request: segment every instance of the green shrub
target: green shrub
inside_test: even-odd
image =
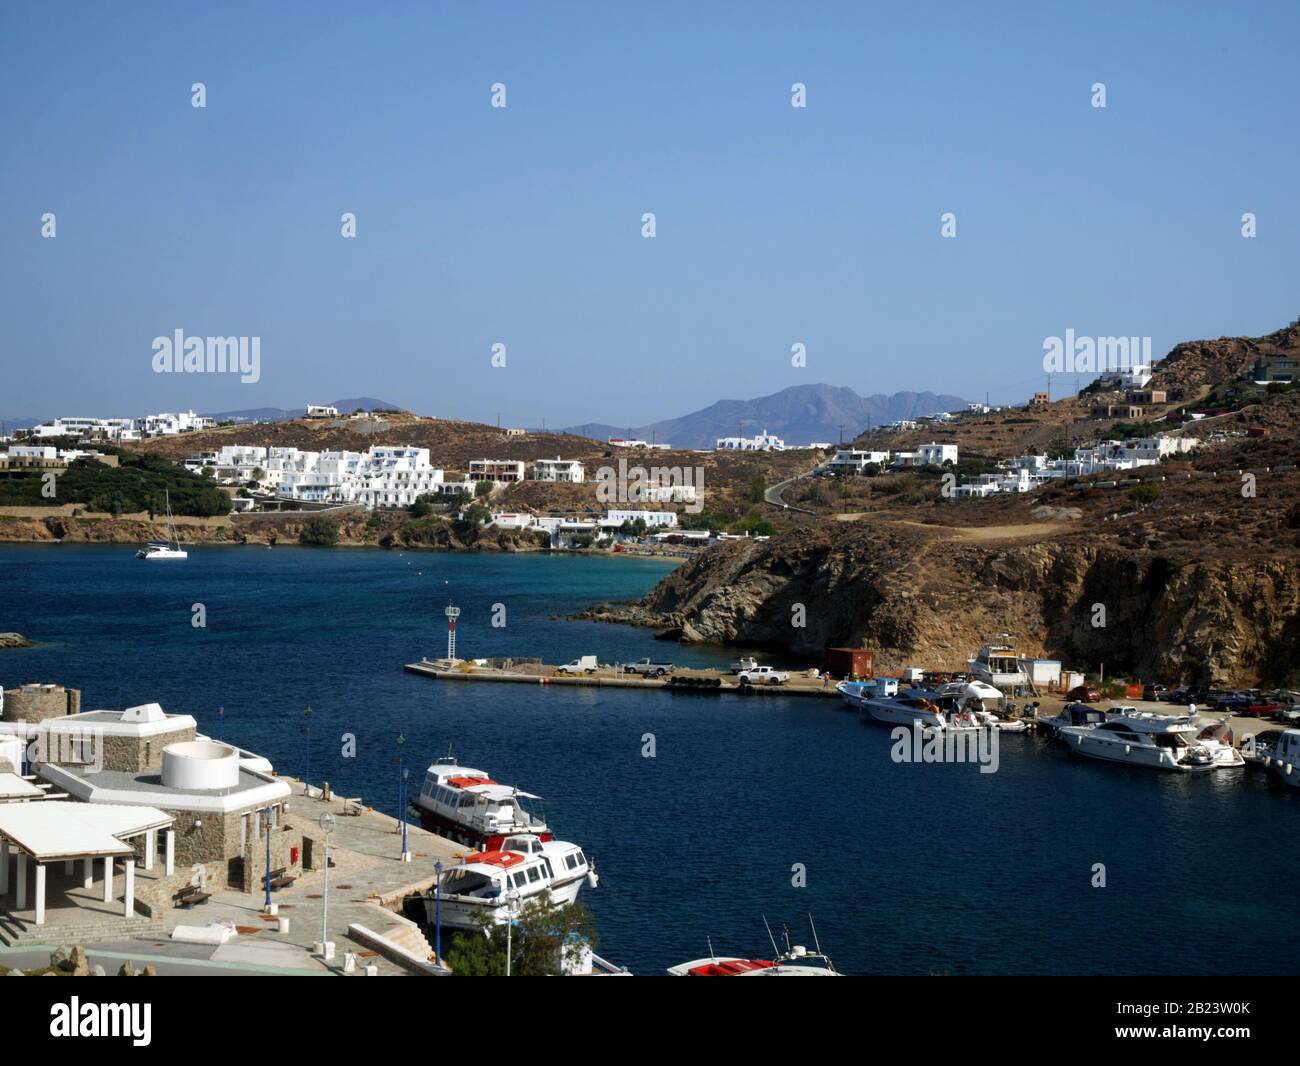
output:
[[[300,543],[304,545],[323,546],[333,546],[337,544],[339,537],[339,530],[338,523],[333,519],[318,515],[309,518],[302,528],[299,537]]]

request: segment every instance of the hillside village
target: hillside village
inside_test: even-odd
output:
[[[163,461],[204,489],[187,494],[179,484],[169,498],[178,515],[206,516],[237,540],[272,528],[257,521],[275,515],[277,528],[300,534],[318,514],[346,535],[358,525],[349,513],[367,512],[359,543],[488,544],[592,550],[662,545],[693,551],[728,537],[762,537],[884,514],[938,525],[988,525],[990,496],[1034,497],[1050,485],[1074,486],[1080,478],[1133,478],[1148,467],[1170,472],[1231,465],[1233,456],[1292,458],[1299,329],[1294,325],[1268,336],[1179,344],[1162,360],[1106,370],[1076,393],[1054,401],[1043,391],[1012,407],[972,404],[863,431],[849,445],[789,445],[776,433],[719,436],[712,449],[680,449],[668,442],[612,436],[605,440],[420,416],[394,409],[341,411],[332,404],[307,404],[299,418],[221,424],[191,411],[130,419],[63,417],[12,434],[0,456],[0,536],[26,540],[44,504],[56,535],[82,535],[63,518],[91,519],[103,507],[115,519],[131,513],[128,500],[114,508],[112,493],[73,500],[35,496],[35,477],[102,464],[122,476]],[[522,538],[415,536],[411,519],[529,536]],[[147,521],[154,522],[164,503],[157,485],[150,489]],[[121,531],[100,527],[99,537],[139,536],[139,521]],[[225,494],[227,505],[212,504],[214,489]],[[228,534],[194,529],[197,538]]]

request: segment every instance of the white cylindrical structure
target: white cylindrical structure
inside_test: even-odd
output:
[[[162,780],[165,787],[195,790],[216,790],[236,787],[239,782],[240,767],[238,749],[206,739],[171,744],[163,749]]]

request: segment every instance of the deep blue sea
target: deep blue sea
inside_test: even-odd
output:
[[[596,858],[602,881],[583,897],[597,917],[602,955],[643,975],[707,953],[770,954],[763,917],[804,943],[811,911],[824,947],[843,972],[877,974],[1279,974],[1300,972],[1300,931],[1295,920],[1300,795],[1252,771],[1176,776],[1074,759],[1034,738],[1003,738],[998,773],[980,774],[974,766],[894,764],[888,729],[862,721],[837,702],[784,697],[725,698],[669,693],[438,682],[402,672],[403,663],[445,652],[444,607],[450,594],[462,608],[458,651],[464,656],[522,654],[558,661],[593,652],[603,661],[663,654],[682,664],[724,664],[729,652],[655,643],[649,631],[556,619],[593,602],[641,595],[669,569],[653,560],[334,549],[199,547],[181,564],[142,563],[127,546],[0,546],[0,630],[18,630],[43,643],[33,650],[0,651],[0,683],[59,682],[83,689],[83,707],[121,707],[149,701],[196,716],[203,730],[268,756],[281,772],[323,778],[385,810],[396,811],[398,736],[416,788],[426,763],[453,743],[461,761],[544,796],[551,825]],[[340,757],[345,732],[359,740],[355,759]],[[207,628],[190,625],[195,603],[206,605]],[[506,607],[506,627],[489,625],[496,603]],[[1097,863],[1105,864],[1106,888],[1091,887]],[[656,757],[641,756],[646,733],[654,734]],[[805,871],[806,887],[792,886],[796,863]],[[313,708],[308,751],[305,706]]]

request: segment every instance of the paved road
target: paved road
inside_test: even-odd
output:
[[[785,489],[797,481],[811,477],[812,470],[788,479],[766,489],[764,495],[765,502],[781,509],[815,516],[817,512],[809,509],[785,503],[781,495]]]

